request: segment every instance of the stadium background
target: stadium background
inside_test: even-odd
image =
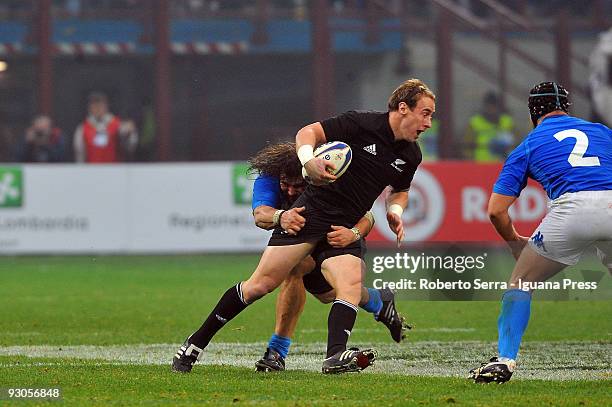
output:
[[[517,381],[514,390],[473,390],[456,377],[474,362],[494,351],[496,302],[402,301],[399,306],[416,322],[408,347],[388,349],[374,375],[333,381],[333,399],[314,390],[326,383],[315,374],[318,348],[323,340],[326,308],[310,300],[296,336],[296,367],[307,370],[272,379],[244,376],[273,328],[273,298],[269,298],[236,320],[220,338],[214,362],[240,366],[211,368],[188,379],[167,377],[165,364],[175,345],[203,316],[226,286],[247,276],[268,236],[253,225],[250,213],[252,178],[246,175],[245,160],[269,141],[289,140],[302,125],[348,109],[385,109],[388,93],[407,77],[421,77],[437,94],[436,158],[429,157],[416,177],[410,207],[405,216],[409,240],[420,242],[476,242],[504,257],[499,266],[508,273],[512,266],[486,216],[486,202],[500,165],[461,161],[460,148],[468,117],[480,109],[482,97],[491,89],[497,92],[521,135],[530,130],[525,97],[530,86],[544,80],[560,80],[572,93],[576,115],[612,122],[612,34],[605,35],[612,19],[610,1],[461,1],[274,1],[136,0],[114,1],[3,1],[0,9],[0,124],[16,136],[0,147],[10,150],[36,113],[50,114],[69,139],[86,112],[87,95],[93,90],[107,93],[113,113],[136,120],[142,139],[146,134],[152,144],[126,163],[109,165],[1,163],[0,170],[0,304],[4,315],[0,320],[0,387],[61,385],[68,403],[148,403],[162,400],[187,402],[324,403],[385,400],[387,404],[504,401],[519,392],[516,402],[610,404],[602,379],[609,387],[612,325],[597,318],[612,312],[611,301],[541,302],[535,305],[542,318],[531,322],[526,345],[532,383]],[[529,187],[514,209],[519,231],[529,234],[546,212],[546,195],[536,185]],[[375,250],[390,250],[393,239],[387,232],[380,202],[374,207],[379,221],[369,241]],[[384,332],[371,321],[359,321],[355,334],[356,343],[386,343]],[[610,292],[610,278],[598,264],[586,262],[581,277],[597,279]],[[269,391],[269,384],[292,386],[300,379],[315,385],[289,393]],[[444,372],[447,352],[461,353],[463,365]],[[389,395],[390,387],[408,382],[415,393]],[[343,392],[365,382],[373,391],[345,396]],[[563,371],[589,371],[576,382]],[[218,357],[229,351],[240,355],[237,362]],[[152,118],[154,131],[144,133],[146,118]],[[542,379],[552,380],[545,391],[536,384]],[[91,380],[78,379],[80,372],[92,372]],[[574,325],[570,333],[565,328],[566,318]],[[212,386],[197,390],[204,379]]]

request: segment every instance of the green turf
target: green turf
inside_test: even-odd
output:
[[[62,344],[67,345],[90,344],[175,343],[195,328],[212,308],[222,293],[235,282],[247,277],[256,264],[258,257],[250,255],[180,257],[57,257],[3,258],[0,267],[0,309],[9,311],[0,319],[0,346],[30,344]],[[397,306],[415,326],[410,339],[417,341],[496,340],[495,321],[500,308],[497,302],[403,301]],[[612,301],[534,301],[532,319],[525,340],[611,340],[612,323],[602,323],[602,315],[612,315]],[[263,341],[270,335],[273,325],[275,296],[271,295],[256,303],[230,323],[216,339],[226,342]],[[319,330],[325,330],[328,308],[309,296],[295,341],[321,341],[325,339]],[[353,340],[383,342],[387,337],[386,331],[364,313],[358,320]],[[449,332],[440,332],[439,327],[450,328]],[[368,334],[360,335],[360,328],[365,329]]]
[[[101,345],[179,343],[200,324],[224,290],[250,274],[257,261],[257,255],[209,255],[205,256],[63,257],[0,257],[0,346],[27,345]],[[203,367],[190,376],[170,375],[166,366],[142,365],[115,366],[84,361],[51,360],[0,356],[0,386],[61,385],[67,402],[106,404],[111,401],[121,404],[224,402],[259,403],[270,401],[288,405],[335,404],[346,403],[366,405],[381,401],[383,405],[429,405],[444,404],[487,405],[515,402],[519,405],[603,405],[612,403],[609,394],[611,381],[513,381],[503,386],[477,386],[456,378],[430,378],[376,374],[330,377],[310,372],[293,371],[273,376],[257,375],[244,368],[222,367]],[[397,306],[415,326],[409,341],[495,341],[499,302],[402,301]],[[597,341],[612,344],[612,301],[535,301],[525,341]],[[275,296],[269,296],[255,304],[229,324],[214,340],[221,342],[264,342],[272,334]],[[309,298],[294,341],[303,343],[324,342],[328,307]],[[350,340],[358,342],[388,342],[386,331],[363,311]],[[37,366],[13,366],[16,361],[27,363],[39,361],[54,364]]]
[[[235,367],[212,367],[196,370],[190,375],[171,374],[166,366],[126,366],[98,365],[94,362],[86,361],[72,366],[11,367],[11,379],[0,379],[0,383],[19,383],[21,387],[61,386],[65,404],[121,404],[126,405],[149,404],[233,404],[244,405],[261,404],[284,405],[384,405],[470,405],[475,406],[510,405],[601,406],[612,402],[608,388],[597,382],[576,381],[572,382],[525,381],[510,382],[504,385],[475,385],[462,379],[444,378],[428,378],[381,374],[359,374],[336,376],[328,376],[298,371],[288,371],[282,374],[260,374]],[[21,363],[28,363],[28,358],[17,358]],[[62,360],[47,360],[43,361],[61,363]],[[0,364],[7,359],[0,357]]]

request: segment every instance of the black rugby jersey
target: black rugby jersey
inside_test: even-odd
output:
[[[423,158],[417,142],[395,141],[389,122],[389,113],[377,112],[362,112],[350,111],[321,122],[327,141],[343,141],[352,148],[352,162],[344,174],[334,182],[323,186],[308,185],[304,193],[307,202],[323,212],[340,216],[355,224],[372,206],[374,202],[387,185],[391,185],[395,191],[403,191],[409,188],[418,166]]]

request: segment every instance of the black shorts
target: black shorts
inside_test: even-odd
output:
[[[290,235],[281,228],[280,226],[274,229],[271,237],[268,243],[268,246],[277,246],[294,245],[307,242],[315,242],[326,241],[326,234],[331,231],[331,225],[341,225],[341,220],[335,221],[332,219],[326,219],[323,217],[313,213],[312,211],[305,210],[303,213],[306,222],[303,228],[295,235]]]
[[[313,209],[308,203],[304,203],[305,209],[302,213],[306,221],[305,226],[295,235],[290,235],[278,226],[273,232],[267,246],[279,246],[294,245],[308,242],[317,244],[312,256],[319,265],[324,259],[344,254],[351,254],[361,258],[363,255],[360,242],[356,242],[344,248],[338,249],[331,247],[327,242],[327,235],[331,230],[331,225],[345,226],[343,227],[351,228],[358,222],[352,219],[348,219],[339,213],[331,213]],[[299,197],[294,206],[300,206]],[[324,255],[323,260],[317,258]]]
[[[303,282],[306,290],[312,294],[321,294],[331,291],[333,288],[324,277],[321,270],[322,263],[325,259],[343,254],[352,254],[362,259],[363,259],[367,249],[366,244],[364,239],[361,240],[346,248],[340,249],[333,248],[327,244],[325,245],[319,244],[312,255],[315,261],[315,268],[309,273],[303,276]],[[348,251],[346,250],[354,245],[358,245],[358,249],[353,248]]]
[[[331,225],[344,226],[350,228],[357,222],[352,219],[348,219],[339,212],[327,212],[315,209],[300,198],[294,203],[293,207],[305,206],[305,210],[302,214],[306,220],[305,226],[295,235],[290,235],[279,227],[275,228],[267,246],[281,246],[294,245],[308,242],[317,244],[311,255],[315,261],[315,268],[303,277],[303,280],[306,290],[313,294],[321,294],[333,289],[325,279],[321,271],[321,265],[325,259],[346,254],[350,254],[362,259],[365,253],[365,243],[363,239],[343,248],[334,248],[327,243],[327,235],[331,230]]]
[[[300,234],[296,235],[290,235],[284,232],[281,228],[275,229],[269,241],[268,246],[281,246],[294,245],[309,242],[316,243],[316,247],[311,254],[318,266],[322,263],[325,259],[346,254],[350,254],[362,259],[365,253],[363,246],[363,239],[352,243],[344,248],[334,248],[327,243],[327,234],[332,228],[327,229],[319,234],[319,238],[301,236]]]
[[[322,294],[330,291],[333,289],[329,283],[325,279],[322,273],[320,264],[317,264],[313,270],[309,273],[303,276],[303,280],[304,286],[307,291],[312,294]]]
[[[346,254],[350,254],[361,259],[364,258],[366,251],[365,239],[360,239],[343,248],[335,248],[328,244],[326,240],[318,243],[311,255],[315,261],[316,265],[320,268],[323,261],[329,258]]]

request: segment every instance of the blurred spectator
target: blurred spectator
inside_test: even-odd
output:
[[[513,132],[515,127],[513,118],[502,110],[498,97],[495,93],[490,91],[485,96],[483,100],[482,112],[474,115],[469,119],[469,123],[464,142],[464,157],[479,162],[490,162],[503,161],[514,146],[514,137]]]
[[[52,120],[49,116],[43,115],[39,115],[34,118],[30,127],[25,130],[25,134],[21,141],[17,146],[15,153],[15,161],[20,162],[32,162],[37,163],[58,162],[62,162],[66,160],[66,151],[65,140],[62,131],[58,128],[53,126]]]
[[[189,0],[188,2],[190,10],[193,12],[200,12],[204,7],[204,0]]]
[[[107,96],[102,93],[95,92],[88,97],[88,115],[85,121],[77,127],[74,136],[74,146],[75,158],[76,162],[99,163],[109,163],[126,161],[134,151],[138,142],[138,136],[134,122],[130,120],[123,120],[109,112]]]
[[[305,0],[294,0],[293,3],[293,16],[295,20],[301,21],[307,18],[308,16],[308,8]]]

